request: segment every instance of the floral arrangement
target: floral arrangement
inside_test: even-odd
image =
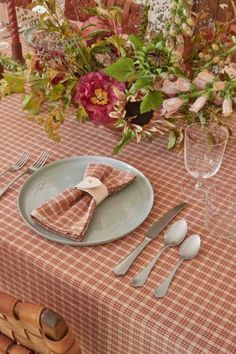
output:
[[[45,6],[47,11],[40,16],[33,42],[35,53],[27,56],[25,68],[16,68],[12,71],[6,69],[0,82],[1,96],[16,93],[24,93],[23,109],[29,112],[39,124],[43,125],[49,137],[56,141],[60,141],[60,129],[65,118],[66,110],[72,106],[76,108],[76,116],[79,122],[90,121],[96,125],[114,126],[122,137],[113,152],[117,153],[130,141],[152,140],[152,138],[161,134],[168,134],[168,150],[182,144],[186,125],[199,120],[203,124],[212,121],[228,127],[229,118],[233,118],[236,105],[236,9],[232,0],[235,18],[225,23],[213,23],[210,28],[198,28],[205,14],[196,14],[191,11],[193,0],[171,0],[170,16],[162,33],[148,33],[146,17],[142,21],[139,35],[124,33],[121,20],[121,9],[114,7],[106,10],[98,0],[98,7],[88,10],[91,16],[82,24],[71,22],[61,14],[57,8],[55,0],[38,0],[36,4]]]

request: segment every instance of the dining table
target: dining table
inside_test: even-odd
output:
[[[234,238],[225,238],[221,235],[209,233],[204,226],[205,204],[201,201],[188,202],[187,206],[174,220],[185,218],[188,224],[188,235],[199,234],[202,242],[199,255],[191,261],[185,261],[176,275],[167,295],[161,299],[154,297],[154,290],[170,272],[179,257],[179,247],[173,247],[163,255],[143,287],[135,288],[131,285],[131,280],[152,258],[163,245],[164,230],[142,252],[124,276],[116,276],[113,271],[114,267],[142,241],[149,227],[170,209],[185,200],[181,190],[181,184],[192,178],[185,169],[183,151],[176,149],[168,151],[166,136],[159,136],[151,143],[146,142],[129,144],[119,155],[112,156],[112,150],[119,138],[117,134],[103,127],[96,127],[90,123],[79,124],[75,117],[74,109],[70,109],[62,126],[60,144],[49,140],[42,127],[35,123],[21,108],[22,96],[14,94],[3,98],[0,102],[0,170],[7,168],[24,150],[29,152],[31,162],[35,160],[42,150],[46,149],[51,152],[47,164],[70,157],[95,156],[111,157],[129,164],[141,171],[151,183],[154,193],[154,203],[148,217],[133,231],[117,240],[103,244],[84,247],[75,247],[50,241],[39,235],[27,226],[21,217],[18,208],[18,197],[20,189],[29,176],[27,174],[18,180],[0,200],[0,290],[25,300],[40,303],[53,309],[61,314],[77,336],[84,354],[234,354],[236,350],[236,323],[235,319],[236,299],[236,243]],[[236,163],[235,144],[228,142],[221,168],[210,183],[225,184],[225,193],[230,193],[229,186],[236,183]],[[0,178],[0,188],[10,181],[17,173],[9,172]],[[29,50],[24,44],[24,53]]]

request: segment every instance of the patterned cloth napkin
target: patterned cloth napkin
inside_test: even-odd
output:
[[[91,195],[74,187],[67,189],[55,197],[49,200],[37,208],[31,213],[31,217],[39,224],[45,228],[62,236],[70,238],[74,240],[79,240],[83,237],[94,214],[96,207],[96,201]],[[129,172],[118,170],[106,165],[94,164],[89,164],[86,170],[84,177],[96,177],[105,185],[108,191],[109,195],[111,195],[121,190],[133,181],[136,176]]]

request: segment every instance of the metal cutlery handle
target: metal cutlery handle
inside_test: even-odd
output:
[[[17,180],[25,174],[28,172],[26,171],[24,171],[24,172],[17,176],[10,182],[4,187],[1,189],[0,190],[0,198],[4,195],[2,194],[6,194],[5,193]]]
[[[150,263],[139,273],[132,279],[132,282],[131,282],[134,287],[140,287],[144,285],[148,277],[155,265],[157,261],[162,254],[169,246],[163,246],[161,250],[155,255]]]
[[[163,282],[160,286],[155,289],[154,294],[156,297],[160,298],[164,297],[167,293],[170,285],[177,271],[184,260],[184,259],[181,258],[177,263],[175,267],[168,276]]]
[[[0,177],[7,173],[10,169],[11,168],[7,168],[7,169],[0,173]]]
[[[152,241],[152,239],[145,237],[143,241],[122,261],[113,269],[114,274],[117,275],[122,275],[126,274],[130,267],[134,261],[145,247],[146,247],[148,243]]]

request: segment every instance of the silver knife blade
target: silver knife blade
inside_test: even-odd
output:
[[[165,226],[167,226],[170,221],[182,210],[187,206],[187,203],[182,203],[178,205],[171,209],[155,222],[152,225],[149,229],[146,234],[146,237],[153,239],[160,233]]]

